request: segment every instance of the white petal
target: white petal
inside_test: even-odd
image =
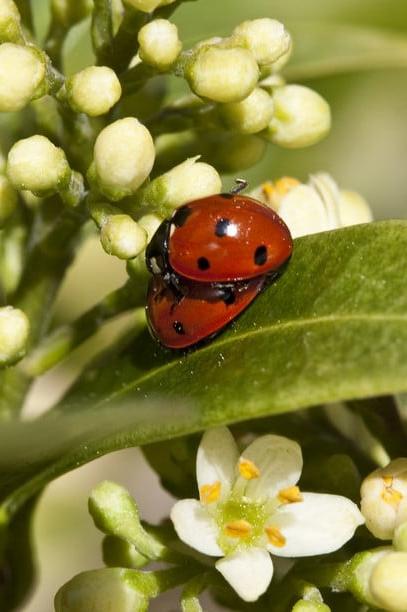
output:
[[[329,229],[329,225],[327,213],[323,202],[321,198],[313,188],[307,185],[300,185],[295,187],[282,199],[278,213],[288,226],[293,238],[309,234],[325,231]]]
[[[298,481],[300,477],[302,469],[302,455],[300,446],[294,441],[284,437],[275,435],[266,435],[258,438],[251,444],[247,448],[242,455],[242,459],[248,459],[256,465],[260,472],[260,476],[247,482],[243,494],[253,499],[264,499],[276,496],[280,490],[295,485]],[[241,479],[239,479],[239,485],[241,485]]]
[[[200,488],[205,485],[211,485],[218,481],[221,483],[221,498],[224,498],[229,493],[235,477],[235,469],[238,458],[238,449],[233,437],[228,428],[224,427],[220,427],[205,432],[198,449],[196,464],[198,487]]]
[[[271,581],[273,573],[273,564],[269,554],[265,549],[255,548],[248,548],[248,549],[235,553],[217,561],[215,565],[218,570],[241,598],[245,601],[249,602],[256,601],[267,589]]]
[[[308,493],[303,493],[303,501],[281,506],[272,518],[272,524],[279,528],[286,541],[284,547],[275,547],[269,544],[267,549],[276,555],[286,557],[296,557],[311,556],[333,552],[343,546],[353,535],[357,527],[364,523],[364,519],[356,504],[344,497],[335,495]]]
[[[209,514],[206,508],[201,505],[197,500],[189,499],[178,501],[173,507],[170,516],[179,537],[186,544],[202,553],[212,556],[222,556],[223,552],[217,543],[218,530],[215,522]]]

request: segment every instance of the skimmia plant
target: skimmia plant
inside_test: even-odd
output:
[[[200,612],[202,592],[231,610],[315,611],[407,610],[407,471],[404,393],[407,389],[407,295],[406,286],[407,228],[404,221],[374,221],[367,201],[318,169],[310,177],[275,176],[271,166],[259,186],[249,185],[249,194],[281,215],[295,239],[293,255],[283,274],[217,339],[191,352],[176,353],[162,349],[147,333],[144,310],[149,277],[143,253],[161,222],[186,202],[229,191],[234,180],[260,161],[269,147],[297,149],[317,144],[331,130],[330,104],[315,89],[287,79],[294,74],[301,78],[319,57],[299,59],[290,72],[293,39],[284,25],[270,16],[237,23],[222,35],[186,43],[176,24],[181,0],[51,0],[49,29],[44,38],[37,35],[29,1],[0,0],[0,553],[0,610],[16,610],[25,600],[35,579],[31,521],[40,492],[53,479],[112,450],[139,445],[165,488],[177,498],[167,521],[152,526],[141,519],[136,502],[122,485],[103,480],[91,493],[88,508],[97,528],[102,531],[104,568],[81,572],[60,588],[54,599],[56,612],[129,612],[147,610],[151,601],[175,586],[181,587],[180,606],[184,612]],[[101,250],[123,261],[128,281],[78,317],[59,327],[52,321],[53,305],[67,271],[88,236],[99,236]],[[21,419],[22,409],[35,379],[63,361],[107,323],[128,312],[128,326],[99,351],[48,413],[28,423]],[[73,73],[67,70],[66,38],[79,24],[92,43],[94,60]]]

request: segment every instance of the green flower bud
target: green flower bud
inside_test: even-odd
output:
[[[150,132],[136,119],[131,117],[119,120],[111,124],[101,131],[96,141],[94,149],[94,163],[90,170],[90,180],[94,180],[101,191],[112,200],[118,200],[135,193],[151,172],[155,158],[154,144]]]
[[[29,332],[30,325],[27,317],[24,312],[11,306],[0,307],[0,366],[7,366],[12,365],[18,361],[25,355]]]
[[[132,579],[132,571],[120,568],[106,568],[84,572],[76,576],[60,588],[55,597],[54,603],[56,612],[88,612],[92,610],[99,612],[142,612],[148,609],[148,597],[142,591],[137,588]]]
[[[46,69],[45,62],[38,51],[29,46],[22,46],[11,43],[5,43],[0,45],[0,112],[11,112],[20,110],[26,106],[31,100],[46,93]]]
[[[225,122],[226,126],[231,128],[241,133],[253,134],[261,131],[266,128],[272,119],[274,107],[273,100],[267,92],[260,88],[256,88],[249,96],[240,102],[234,102],[220,106],[219,111],[221,116]]]
[[[232,173],[252,167],[263,157],[267,147],[265,140],[255,135],[243,134],[234,134],[225,132],[220,138],[214,138],[208,149],[207,158],[209,154],[213,162],[220,171],[228,173]]]
[[[288,85],[283,87],[276,89],[273,95],[274,105],[274,114],[265,136],[274,143],[283,147],[290,148],[306,147],[316,143],[328,133],[331,125],[331,117],[329,105],[321,96],[314,91],[306,87],[298,85]]]
[[[149,13],[161,6],[172,4],[176,0],[123,0],[125,4],[143,12]]]
[[[391,547],[380,547],[375,549],[362,552],[355,555],[345,569],[344,573],[340,578],[340,582],[342,586],[341,590],[345,589],[351,592],[358,600],[375,607],[377,603],[371,591],[371,577],[376,565],[392,551]]]
[[[309,600],[301,599],[292,607],[292,612],[330,612],[331,608],[322,602]]]
[[[194,93],[201,97],[221,103],[237,102],[246,98],[256,86],[259,75],[259,71],[256,61],[249,50],[239,47],[229,48],[221,45],[200,46],[190,57],[186,57],[184,75]]]
[[[112,255],[124,260],[131,259],[135,257],[144,250],[147,244],[147,232],[136,222],[129,216],[125,214],[118,214],[116,215],[110,215],[105,223],[101,226],[100,238],[103,248],[107,254]]]
[[[201,162],[197,162],[198,157],[189,159],[152,181],[143,191],[141,195],[142,204],[152,207],[163,217],[171,213],[174,209],[190,201],[212,195],[220,192],[222,186],[221,179],[217,171],[211,165]]]
[[[154,214],[148,214],[141,217],[138,221],[139,226],[145,230],[147,234],[147,238],[148,242],[150,241],[158,228],[162,222],[161,218]]]
[[[0,5],[0,40],[4,42],[22,42],[21,21],[19,12],[17,7],[12,0],[1,0]]]
[[[7,178],[7,177],[0,175],[0,228],[4,223],[13,213],[17,206],[18,200],[17,194],[15,190]]]
[[[235,39],[248,48],[254,56],[259,65],[267,65],[273,63],[289,51],[291,44],[291,38],[283,24],[276,20],[268,18],[261,18],[250,21],[246,21],[237,26],[233,33],[233,39]]]
[[[63,27],[68,27],[84,19],[93,9],[93,0],[51,0],[51,9],[54,17]]]
[[[375,601],[376,607],[395,612],[405,612],[407,609],[407,552],[391,552],[382,557],[374,567],[370,577],[369,585],[371,593]]]
[[[179,39],[177,26],[166,19],[158,19],[152,21],[141,28],[138,35],[139,49],[139,57],[146,63],[157,68],[158,70],[165,71],[176,61],[182,49],[182,44]]]
[[[119,79],[113,70],[104,66],[93,66],[84,69],[70,77],[66,82],[66,94],[67,100],[73,110],[77,112],[82,112],[90,116],[98,116],[106,113],[119,101],[122,91]]]
[[[151,561],[139,552],[133,545],[121,539],[114,536],[105,536],[102,544],[103,556],[103,560],[106,566],[111,567],[121,567],[134,568],[134,569],[143,567]]]
[[[64,151],[56,146],[44,136],[36,135],[26,139],[18,141],[9,152],[7,166],[7,173],[10,180],[16,189],[32,191],[36,195],[46,195],[68,186],[71,178],[71,170],[67,161]]]
[[[125,540],[130,540],[134,535],[136,538],[140,523],[139,514],[137,506],[134,500],[125,488],[111,481],[103,481],[93,489],[89,498],[89,511],[96,525],[103,533],[121,538]]]

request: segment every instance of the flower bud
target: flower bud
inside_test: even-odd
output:
[[[205,151],[205,157],[212,160],[214,164],[221,172],[232,173],[244,170],[253,166],[262,158],[267,148],[267,144],[265,140],[256,135],[246,134],[236,134],[225,132],[222,134],[215,134],[215,137],[209,142]]]
[[[139,552],[133,545],[117,537],[107,535],[104,539],[102,544],[103,560],[106,566],[111,567],[141,568],[150,562],[150,560]]]
[[[100,237],[101,243],[106,253],[125,260],[134,258],[145,249],[147,242],[147,232],[136,222],[129,216],[125,214],[118,214],[116,215],[110,215],[105,223],[101,226]]]
[[[71,0],[51,0],[51,8],[54,18],[63,26],[67,28],[71,25],[77,23],[86,17],[92,11],[93,5],[93,0],[75,0],[74,2]]]
[[[177,26],[166,19],[158,19],[152,21],[141,28],[138,35],[139,49],[139,57],[146,63],[162,71],[166,71],[176,60],[182,49],[182,44],[179,39]]]
[[[94,163],[90,170],[90,180],[94,180],[101,191],[112,200],[118,200],[135,193],[151,172],[154,163],[155,155],[154,143],[149,131],[136,119],[131,117],[116,121],[102,130],[96,141],[94,149]]]
[[[361,486],[361,510],[366,520],[366,525],[376,538],[383,539],[392,539],[396,527],[406,518],[407,496],[407,458],[400,458],[390,462],[387,466],[376,470],[366,477]]]
[[[17,206],[18,200],[17,194],[15,190],[7,178],[6,176],[0,175],[0,228],[4,223],[13,213]]]
[[[21,22],[20,15],[17,7],[12,0],[1,0],[0,5],[0,41],[5,42],[22,42]]]
[[[95,523],[96,527],[106,534],[115,536],[128,541],[134,534],[140,522],[138,509],[135,502],[127,490],[123,487],[111,481],[103,481],[93,489],[89,498],[89,511]]]
[[[106,568],[97,570],[87,571],[76,576],[60,588],[56,595],[54,603],[56,612],[88,612],[92,610],[99,612],[145,612],[148,608],[148,598],[142,591],[137,588],[132,579],[132,570],[117,568]]]
[[[340,578],[341,590],[345,588],[353,594],[357,600],[374,607],[378,606],[371,590],[371,577],[374,570],[379,562],[393,552],[391,547],[380,547],[375,549],[364,551],[355,555],[350,561]]]
[[[340,192],[339,215],[342,226],[348,226],[358,224],[371,222],[373,219],[372,213],[369,205],[365,199],[358,193],[344,190]]]
[[[274,114],[266,132],[265,136],[275,144],[288,148],[306,147],[316,143],[328,133],[331,123],[331,117],[329,105],[321,96],[314,91],[306,87],[298,85],[287,85],[275,90],[273,95],[274,107]]]
[[[322,602],[311,600],[300,599],[293,607],[291,612],[330,612],[331,608]]]
[[[271,64],[288,52],[291,46],[291,38],[283,24],[276,20],[268,18],[261,18],[250,21],[246,21],[237,26],[233,32],[233,39],[235,39],[249,49],[260,66]]]
[[[29,321],[24,312],[11,306],[0,307],[0,366],[7,366],[12,365],[18,361],[25,355],[29,332]]]
[[[28,190],[39,196],[48,194],[67,187],[71,178],[71,170],[67,161],[64,151],[56,146],[44,136],[36,135],[17,142],[9,152],[7,166],[7,175],[16,189],[23,190]]]
[[[131,6],[135,9],[144,12],[148,13],[153,11],[159,7],[171,4],[176,0],[124,0],[124,4]]]
[[[253,55],[246,49],[239,47],[228,48],[222,45],[201,46],[186,60],[185,71],[184,75],[194,93],[201,97],[221,103],[237,102],[246,98],[256,86],[259,75],[259,70]]]
[[[77,112],[82,112],[90,116],[98,116],[106,113],[117,103],[121,96],[122,91],[119,79],[113,70],[104,66],[91,66],[75,74],[66,80],[66,95],[68,102],[73,110]]]
[[[29,46],[22,46],[11,43],[5,43],[0,45],[0,112],[12,112],[20,110],[26,106],[31,100],[46,94],[46,71],[45,62],[38,51]]]
[[[271,97],[267,92],[260,88],[255,88],[248,97],[241,101],[225,104],[219,107],[220,114],[227,126],[241,133],[252,134],[259,132],[266,128],[270,122],[273,115],[274,104]]]
[[[154,214],[148,214],[141,217],[138,221],[139,226],[145,230],[147,234],[147,239],[149,243],[156,231],[160,225],[163,220]]]
[[[407,552],[391,552],[382,557],[375,566],[371,574],[369,584],[371,593],[375,601],[376,607],[386,610],[397,612],[405,612],[407,609]]]
[[[178,207],[190,201],[212,195],[220,192],[222,186],[221,179],[217,171],[211,165],[201,162],[197,162],[198,157],[188,159],[161,176],[153,180],[143,191],[141,195],[141,203],[150,207],[157,211],[160,216],[164,217],[171,213],[173,209]]]

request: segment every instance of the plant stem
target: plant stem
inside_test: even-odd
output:
[[[113,34],[112,11],[112,5],[111,0],[94,0],[94,7],[92,17],[92,23],[91,30],[93,47],[99,64],[106,65],[111,59],[113,52]]]

